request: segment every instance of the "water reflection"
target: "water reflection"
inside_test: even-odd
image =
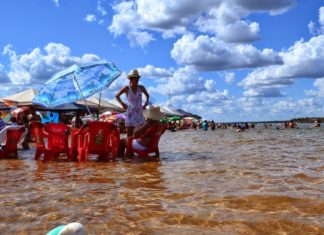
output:
[[[0,193],[0,234],[44,234],[53,227],[74,221],[82,222],[91,234],[176,234],[324,234],[324,162],[323,155],[324,151],[323,128],[314,130],[304,129],[285,130],[265,129],[257,129],[237,134],[234,130],[168,132],[161,139],[161,158],[148,160],[134,159],[119,159],[114,161],[102,162],[94,160],[81,164],[73,162],[59,161],[45,163],[33,160],[33,150],[21,152],[19,160],[0,160],[0,178],[1,182]]]

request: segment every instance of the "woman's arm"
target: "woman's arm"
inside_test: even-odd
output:
[[[145,110],[147,105],[148,105],[149,97],[149,95],[145,87],[143,86],[141,86],[141,89],[144,94],[146,97],[146,101],[143,106],[144,111]]]
[[[126,86],[120,90],[115,96],[115,97],[117,100],[122,106],[126,111],[128,107],[127,104],[126,104],[121,100],[120,96],[123,94],[128,92],[128,86]]]

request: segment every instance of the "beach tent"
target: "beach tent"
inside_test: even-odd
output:
[[[37,90],[35,89],[28,89],[21,92],[2,98],[1,101],[8,105],[21,106],[32,105],[32,101],[37,92]]]
[[[175,109],[171,107],[167,106],[165,106],[161,107],[162,114],[163,113],[167,116],[178,116],[180,117],[185,116],[183,114],[179,112]]]
[[[11,108],[4,103],[4,102],[0,101],[0,110],[8,110]]]
[[[95,104],[98,108],[99,106],[99,101],[100,103],[100,110],[113,111],[118,112],[122,112],[124,111],[121,107],[114,104],[108,101],[101,98],[100,100],[95,96],[93,96],[87,99],[86,100],[87,104],[89,102],[91,102],[91,104]],[[84,102],[83,100],[76,102],[79,104],[84,104]]]
[[[121,105],[116,99],[111,99],[113,100],[109,100],[108,102],[116,106],[124,111],[125,111]]]

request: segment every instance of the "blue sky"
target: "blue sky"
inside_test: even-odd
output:
[[[103,0],[12,0],[0,2],[0,98],[28,88],[38,88],[55,73],[73,64],[80,64],[103,59],[114,62],[123,73],[102,95],[108,100],[113,99],[117,90],[127,84],[126,74],[133,68],[138,68],[142,76],[140,81],[148,90],[153,101],[163,106],[168,105],[201,115],[205,119],[220,121],[242,121],[279,120],[309,116],[324,116],[324,2],[320,0],[182,0],[145,0],[125,1]]]

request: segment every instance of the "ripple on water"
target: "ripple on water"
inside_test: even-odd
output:
[[[75,221],[83,223],[91,234],[104,234],[108,231],[112,234],[295,234],[324,234],[324,190],[323,173],[324,165],[323,152],[324,141],[323,137],[324,127],[315,131],[310,129],[278,130],[259,128],[238,134],[233,130],[167,132],[161,139],[160,146],[161,156],[160,160],[120,159],[107,162],[98,162],[95,157],[85,164],[62,161],[45,163],[33,160],[34,150],[19,152],[20,158],[16,160],[0,160],[0,234],[44,234],[55,226]]]

